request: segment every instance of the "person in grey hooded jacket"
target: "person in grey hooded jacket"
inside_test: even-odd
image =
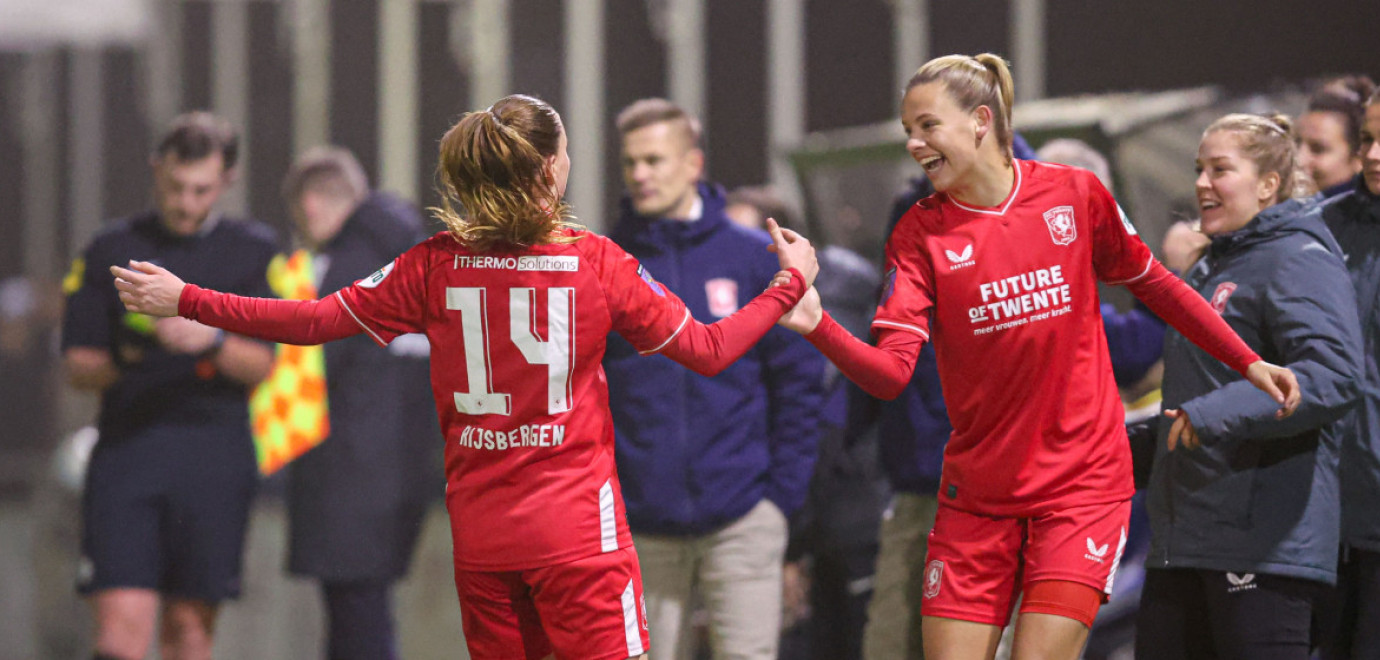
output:
[[[1204,232],[1213,240],[1205,256],[1189,270],[1186,279],[1265,360],[1287,366],[1297,374],[1304,399],[1291,417],[1279,418],[1276,403],[1171,329],[1165,340],[1164,417],[1160,418],[1149,496],[1152,539],[1137,631],[1137,658],[1309,658],[1310,622],[1316,601],[1335,580],[1340,514],[1336,439],[1322,430],[1346,414],[1359,399],[1360,343],[1355,299],[1339,248],[1322,221],[1316,200],[1290,199],[1297,167],[1287,119],[1237,114],[1220,118],[1205,131],[1199,148],[1196,190]]]

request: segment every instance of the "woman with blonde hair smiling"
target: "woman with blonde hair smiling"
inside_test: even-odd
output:
[[[1136,657],[1143,660],[1174,659],[1307,660],[1310,650],[1310,629],[1314,604],[1335,579],[1339,523],[1338,444],[1327,428],[1357,402],[1361,350],[1355,300],[1338,245],[1320,218],[1320,208],[1307,192],[1286,117],[1233,114],[1218,119],[1205,130],[1198,149],[1196,189],[1202,232],[1212,239],[1205,255],[1186,274],[1186,280],[1256,352],[1272,362],[1288,366],[1298,376],[1302,399],[1294,415],[1279,420],[1273,402],[1173,329],[1165,339],[1163,394],[1165,417],[1159,418],[1158,441],[1148,490],[1152,538],[1138,621]]]
[[[898,223],[887,245],[885,291],[872,324],[876,346],[857,340],[820,309],[813,289],[782,323],[804,334],[849,377],[875,396],[893,399],[909,381],[922,343],[933,339],[953,432],[945,450],[937,517],[929,539],[921,609],[924,655],[931,660],[993,657],[1017,594],[1022,595],[1013,658],[1077,659],[1098,611],[1110,591],[1125,543],[1133,485],[1130,453],[1101,320],[1096,282],[1125,285],[1155,312],[1272,396],[1279,415],[1289,415],[1298,395],[1292,373],[1260,360],[1202,299],[1156,261],[1103,185],[1086,170],[1013,158],[1011,112],[1014,90],[1007,64],[994,54],[945,56],[926,63],[909,79],[900,104],[909,155],[923,168],[937,193],[916,203]]]

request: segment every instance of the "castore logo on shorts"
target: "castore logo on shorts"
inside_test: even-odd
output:
[[[1085,558],[1099,563],[1103,563],[1109,548],[1109,544],[1104,544],[1098,547],[1094,540],[1089,537],[1085,540],[1088,552],[1085,556]]]

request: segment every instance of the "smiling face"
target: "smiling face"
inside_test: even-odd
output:
[[[1257,165],[1242,152],[1240,137],[1228,129],[1207,133],[1200,143],[1196,167],[1198,176],[1194,185],[1201,215],[1201,231],[1210,236],[1234,231],[1244,226],[1263,209],[1273,204],[1281,180],[1276,173],[1260,174]]]
[[[1359,161],[1351,151],[1351,146],[1345,133],[1347,124],[1346,119],[1339,113],[1327,111],[1314,111],[1306,113],[1299,118],[1297,129],[1299,137],[1299,164],[1308,174],[1320,190],[1347,182],[1359,171]]]
[[[1364,182],[1369,192],[1375,195],[1380,195],[1380,102],[1373,102],[1366,108],[1365,117],[1360,137],[1360,152],[1364,177]]]
[[[912,158],[921,165],[937,191],[948,191],[962,187],[971,174],[978,157],[978,137],[986,133],[990,124],[990,112],[984,105],[971,112],[963,111],[941,80],[913,86],[903,97],[901,112],[903,128],[907,135],[906,147]]]

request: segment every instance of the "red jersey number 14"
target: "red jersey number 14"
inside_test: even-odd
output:
[[[537,318],[533,308],[537,297],[535,287],[514,287],[509,290],[510,339],[530,365],[547,365],[548,412],[554,415],[571,410],[571,376],[573,367],[571,339],[575,331],[573,325],[574,287],[547,288],[547,337],[544,342],[536,333]],[[469,392],[454,392],[455,406],[460,413],[471,415],[494,414],[511,415],[511,394],[493,391],[490,358],[490,334],[486,288],[477,287],[446,287],[446,309],[460,312]]]

